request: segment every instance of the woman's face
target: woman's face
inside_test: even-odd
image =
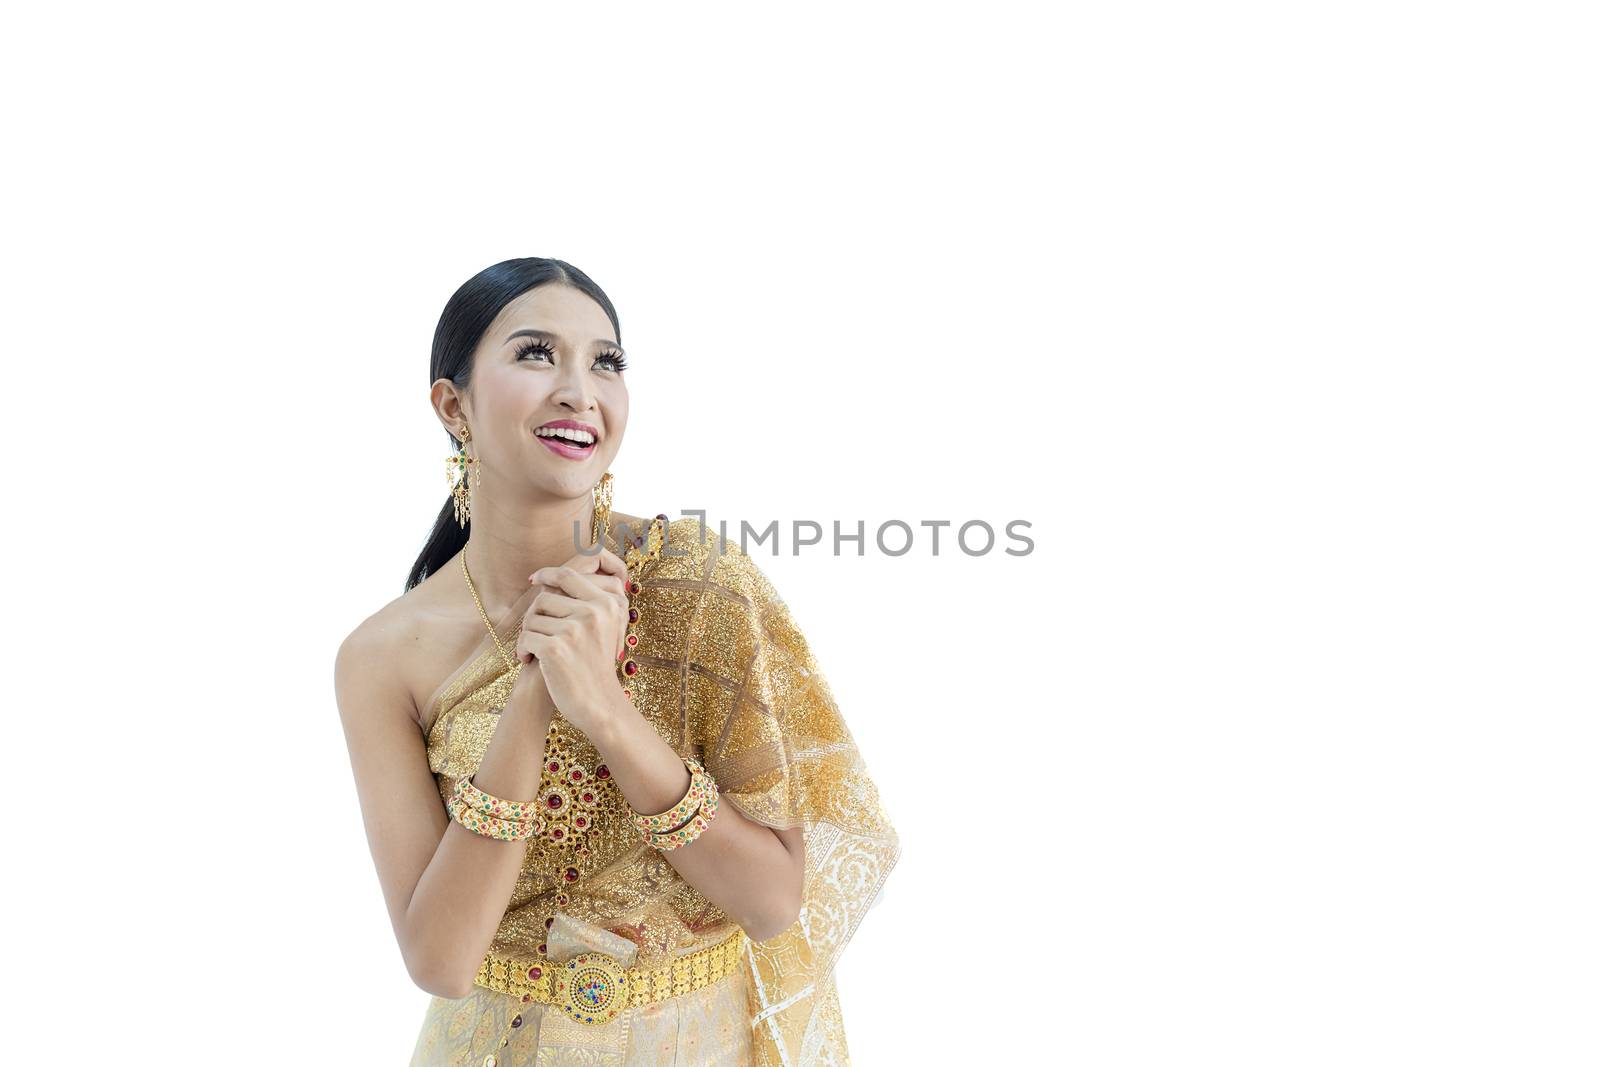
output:
[[[471,432],[470,449],[483,465],[484,478],[517,494],[520,485],[569,499],[590,492],[619,451],[628,412],[628,395],[621,368],[626,363],[608,316],[589,296],[566,284],[547,284],[526,292],[507,305],[485,332],[475,352],[466,419]],[[562,426],[567,436],[552,436],[549,431]]]

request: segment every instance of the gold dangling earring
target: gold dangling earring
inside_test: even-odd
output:
[[[612,497],[612,476],[608,470],[602,477],[592,491],[593,505],[593,527],[591,546],[598,543],[603,547],[605,542],[605,536],[608,531]]]
[[[447,457],[446,477],[451,489],[456,520],[461,527],[465,527],[470,517],[471,505],[470,488],[481,487],[481,471],[477,460],[467,454],[466,444],[470,437],[470,429],[463,425],[458,448]],[[467,482],[471,475],[472,483]]]

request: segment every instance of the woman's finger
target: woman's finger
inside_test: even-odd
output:
[[[541,568],[532,575],[532,580],[556,589],[576,599],[589,600],[614,595],[614,591],[569,566]]]
[[[602,554],[584,559],[586,566],[579,570],[588,576],[603,588],[625,598],[628,579],[627,567],[622,559],[606,549]]]
[[[592,555],[578,554],[568,560],[565,565],[581,573],[591,574],[595,573],[625,575],[626,567],[622,559],[608,549],[603,549]]]
[[[562,631],[568,624],[563,617],[557,617],[541,614],[530,613],[523,620],[522,629],[524,633],[535,633],[548,636],[552,636]]]
[[[593,556],[577,557],[583,566],[576,568],[582,573],[594,575],[603,582],[606,577],[614,577],[624,583],[627,579],[627,570],[625,561],[607,548]]]
[[[531,631],[524,630],[519,637],[517,645],[517,656],[520,662],[526,664],[535,661],[546,649],[553,638],[547,635]]]
[[[627,573],[625,564],[621,557],[607,549],[595,557],[599,565],[599,571],[626,580]]]
[[[526,614],[527,616],[536,615],[563,617],[571,615],[577,607],[578,599],[550,588],[546,588],[535,596]]]
[[[626,565],[622,559],[614,554],[608,552],[609,560],[606,561],[605,574],[616,579],[616,592],[622,599],[622,605],[626,610],[627,604],[627,589],[629,578]]]

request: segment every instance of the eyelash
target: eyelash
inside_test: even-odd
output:
[[[555,354],[554,350],[546,341],[538,339],[531,339],[526,341],[517,349],[515,359],[520,360],[536,351],[542,352],[553,358]],[[604,360],[612,364],[614,371],[620,372],[626,369],[628,365],[624,356],[616,352],[608,352],[596,357],[597,361]]]

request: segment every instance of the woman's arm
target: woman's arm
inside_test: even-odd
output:
[[[690,843],[662,852],[686,881],[740,925],[751,939],[760,942],[784,932],[797,920],[803,897],[804,852],[803,831],[800,827],[780,831],[749,819],[724,799],[706,830]],[[633,810],[650,815],[668,810],[684,796],[691,779],[683,760],[625,698],[620,698],[591,740]]]
[[[470,831],[448,818],[413,713],[414,703],[396,677],[394,644],[377,628],[364,623],[343,642],[336,657],[335,688],[369,845],[393,927],[408,973],[420,989],[451,1000],[466,996],[507,907],[526,853],[527,841],[499,841]],[[553,708],[537,664],[524,665],[472,781],[487,792],[515,801],[535,797]]]

